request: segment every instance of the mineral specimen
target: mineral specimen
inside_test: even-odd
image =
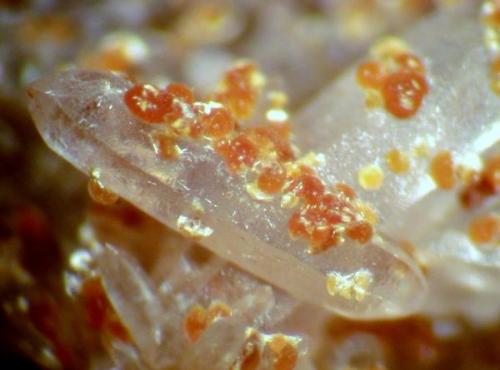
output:
[[[384,37],[370,48],[368,55],[316,97],[310,98],[385,29],[405,26],[422,12],[459,1],[398,0],[394,1],[349,0],[172,2],[128,0],[101,2],[8,2],[0,6],[0,62],[0,124],[0,172],[0,210],[0,323],[0,362],[4,363],[4,343],[47,368],[228,370],[397,369],[498,368],[498,272],[500,227],[498,204],[500,185],[498,93],[499,1],[485,1],[480,11],[474,2],[436,13],[398,37]],[[20,85],[62,65],[64,71],[30,85],[27,99],[38,129],[49,146],[90,177],[87,189],[93,203],[83,207],[83,180],[34,141],[29,120],[2,100],[5,93],[18,104]],[[352,319],[396,318],[414,312],[427,315],[392,321],[358,322]],[[130,205],[127,200],[158,220],[161,224]]]

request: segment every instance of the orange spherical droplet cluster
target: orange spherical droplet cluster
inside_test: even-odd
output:
[[[368,61],[363,63],[357,68],[356,75],[359,85],[365,88],[378,89],[382,86],[385,75],[385,70],[382,64],[376,61]]]
[[[363,244],[371,240],[373,236],[373,228],[371,224],[366,221],[359,221],[353,222],[348,224],[346,228],[346,236],[351,239],[359,242]]]
[[[236,119],[247,119],[251,117],[254,111],[258,96],[263,83],[263,78],[254,65],[250,63],[242,63],[227,72],[223,80],[220,85],[220,90],[215,96],[216,100],[224,104]]]
[[[314,203],[323,196],[326,188],[322,181],[316,175],[313,170],[307,167],[301,167],[301,174],[294,179],[285,191],[291,192],[295,195],[303,198],[306,202],[310,203]]]
[[[234,171],[238,171],[245,167],[252,166],[256,159],[258,154],[258,148],[250,141],[246,135],[242,134],[232,139],[224,139],[217,142],[215,149],[225,160],[228,166]]]
[[[426,71],[425,67],[421,60],[415,55],[411,53],[406,53],[402,52],[404,53],[399,53],[394,56],[394,61],[398,67],[402,70],[409,71],[413,71],[422,75],[423,76]]]
[[[173,109],[173,101],[172,96],[164,91],[159,90],[155,87],[150,85],[136,85],[126,91],[124,98],[125,103],[132,113],[146,123],[150,123],[154,124],[163,123],[165,115],[171,110]]]
[[[357,195],[354,189],[348,185],[343,183],[338,183],[333,186],[334,191],[341,193],[343,196],[350,200],[354,200],[357,196]]]
[[[231,133],[235,129],[236,125],[235,121],[228,110],[222,107],[223,108],[215,108],[211,110],[209,114],[200,114],[200,121],[202,132],[206,135],[213,138],[220,138],[226,136]]]
[[[281,195],[281,206],[289,208],[300,206],[291,216],[288,225],[290,236],[303,238],[308,242],[310,251],[316,253],[338,244],[346,237],[364,244],[374,235],[372,225],[368,222],[353,189],[344,184],[338,184],[329,191],[311,166],[316,166],[322,157],[312,154],[296,160],[296,151],[291,143],[291,130],[287,119],[274,120],[268,119],[265,124],[245,127],[238,120],[249,118],[253,113],[264,79],[252,63],[238,65],[227,73],[214,96],[217,101],[204,102],[196,101],[191,90],[182,84],[170,84],[165,90],[159,90],[148,85],[135,85],[125,95],[125,102],[133,114],[147,123],[165,123],[151,134],[157,154],[166,159],[175,158],[183,153],[179,146],[182,140],[201,140],[221,156],[228,169],[234,173],[244,174],[245,188],[250,196],[259,201],[270,201]],[[207,324],[206,312],[200,307],[193,309],[186,321],[186,329],[194,339]],[[359,76],[361,83],[371,87],[382,87],[381,70],[376,63],[367,63]],[[416,63],[408,56],[400,58],[401,68],[414,67]],[[271,101],[281,109],[287,98],[279,95]],[[284,109],[282,117],[288,117]]]
[[[105,293],[100,278],[90,278],[83,283],[80,293],[88,325],[93,329],[101,333],[110,335],[117,339],[126,342],[131,342],[131,338],[127,328],[120,322]]]
[[[267,166],[261,171],[257,180],[257,185],[260,190],[265,193],[270,194],[274,194],[279,192],[283,187],[285,183],[286,179],[286,172],[282,166],[278,163],[274,163],[274,164]]]
[[[295,159],[295,155],[290,142],[290,126],[286,123],[272,123],[264,126],[260,126],[247,129],[245,131],[247,135],[254,143],[259,150],[259,156],[263,158],[275,158],[281,162],[286,162]]]
[[[262,363],[270,364],[270,370],[293,370],[296,366],[298,358],[298,352],[297,347],[298,339],[281,334],[263,335],[252,327],[247,330],[247,336],[238,357],[230,367],[229,370],[255,370],[261,367]]]
[[[169,94],[175,99],[178,99],[183,102],[190,105],[194,103],[195,101],[195,97],[191,88],[190,89],[187,85],[180,83],[172,83],[167,86],[166,91]]]
[[[167,111],[164,116],[164,122],[171,123],[183,117],[184,111],[190,109],[192,105],[195,101],[195,97],[191,89],[187,86],[183,84],[179,83],[170,83],[164,91],[164,93],[172,99],[172,104],[169,106]]]
[[[419,73],[411,71],[403,71],[392,73],[384,80],[382,91],[383,98],[384,96],[385,107],[390,113],[399,118],[408,118],[414,115],[420,107],[424,97],[428,91],[427,83],[424,77]]]
[[[500,194],[500,154],[489,159],[486,163],[482,171],[476,176],[473,179],[460,193],[460,201],[465,208],[473,208],[482,204],[484,200],[492,196]]]
[[[184,319],[184,331],[188,339],[193,342],[197,341],[209,325],[218,319],[231,316],[232,310],[224,303],[219,301],[215,301],[210,304],[210,306],[206,309],[200,305],[194,305],[187,313]]]
[[[495,243],[500,243],[500,216],[495,214],[486,215],[475,218],[469,225],[468,234],[471,241],[476,244]]]
[[[309,243],[309,249],[311,253],[318,253],[326,250],[340,243],[346,237],[363,244],[367,243],[373,237],[373,227],[369,222],[365,221],[355,203],[356,194],[351,188],[344,184],[337,184],[331,191],[327,191],[321,181],[308,169],[305,174],[301,174],[292,184],[288,191],[301,198],[303,202],[297,211],[293,213],[288,223],[289,234],[293,237],[300,237],[306,239]]]
[[[183,104],[188,105],[194,103],[194,96],[191,90],[185,85],[176,83],[172,83],[165,89],[161,90],[151,85],[135,85],[126,91],[124,97],[124,101],[131,112],[145,123],[155,124],[170,123],[182,117],[183,113]]]
[[[412,53],[406,50],[402,50],[400,45],[392,50],[388,48],[383,53],[379,51],[378,60],[367,61],[359,66],[356,73],[358,84],[365,89],[367,96],[367,106],[371,107],[377,100],[372,97],[377,95],[387,111],[398,118],[405,119],[414,115],[418,110],[422,104],[424,98],[428,91],[428,84],[425,77],[425,67],[420,59]]]
[[[453,159],[449,151],[441,151],[436,154],[431,161],[429,170],[430,174],[438,188],[445,189],[449,189],[453,188],[456,182],[455,170],[454,166]]]

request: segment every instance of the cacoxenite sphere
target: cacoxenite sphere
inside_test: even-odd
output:
[[[333,75],[350,63],[385,26],[405,25],[430,5],[420,1],[404,2],[395,7],[373,2],[300,2],[255,4],[251,2],[170,4],[161,8],[132,1],[118,9],[111,5],[75,5],[80,24],[68,33],[72,12],[52,12],[50,16],[23,13],[24,5],[9,6],[8,19],[26,19],[18,34],[12,26],[9,60],[19,60],[22,49],[28,64],[20,64],[19,75],[25,82],[47,73],[64,53],[67,62],[103,72],[72,70],[31,85],[27,96],[38,128],[49,145],[90,177],[87,187],[79,176],[48,155],[11,121],[18,114],[5,111],[9,128],[0,131],[6,173],[5,188],[12,197],[1,218],[3,291],[2,312],[10,323],[7,331],[24,333],[9,341],[17,351],[26,351],[25,337],[35,350],[27,355],[48,368],[108,368],[112,367],[204,369],[366,369],[495,367],[499,361],[492,346],[499,331],[483,327],[495,324],[495,252],[499,238],[498,201],[497,100],[495,94],[496,3],[486,0],[480,14],[471,7],[431,16],[413,31],[375,43],[367,55],[328,87]],[[427,317],[366,323],[332,317],[332,312],[353,317],[396,317],[422,308]],[[69,47],[86,35],[91,35],[84,49]],[[458,99],[464,85],[472,98]],[[144,209],[171,230],[134,208]],[[81,205],[87,189],[93,203]],[[295,41],[282,47],[283,34]],[[457,23],[456,33],[440,32]],[[109,31],[118,24],[128,31]],[[425,283],[431,287],[425,302]],[[14,80],[18,73],[2,74]],[[322,85],[327,89],[314,98]]]

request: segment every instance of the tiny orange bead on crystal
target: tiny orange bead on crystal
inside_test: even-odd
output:
[[[402,70],[404,71],[392,73],[385,78],[382,90],[386,110],[398,118],[408,118],[412,116],[417,112],[421,105],[424,97],[428,91],[428,87],[427,82],[421,74],[411,71]]]
[[[469,225],[468,234],[471,241],[477,244],[481,244],[495,242],[500,242],[500,216],[492,214],[493,215],[486,215],[475,218]]]
[[[179,99],[183,101],[184,103],[189,104],[193,104],[195,101],[195,97],[191,88],[190,89],[187,85],[180,83],[170,83],[166,89],[166,93],[170,94],[173,98]]]
[[[453,159],[449,151],[441,151],[435,155],[431,162],[430,167],[430,174],[438,188],[445,189],[450,189],[454,187],[456,181],[455,177],[455,173]]]
[[[125,92],[124,99],[125,103],[129,109],[133,114],[144,122],[154,124],[163,123],[165,116],[173,107],[173,100],[171,95],[150,85],[136,85]]]
[[[285,183],[286,179],[286,172],[280,164],[276,163],[276,164],[265,167],[260,174],[257,180],[257,185],[259,189],[265,193],[270,194],[274,194],[280,191],[283,187]]]
[[[410,53],[400,53],[394,57],[394,60],[400,68],[408,70],[412,70],[419,73],[424,74],[425,72],[425,67],[421,60],[415,55]]]
[[[359,222],[354,222],[347,225],[346,232],[346,236],[351,239],[357,241],[362,244],[364,244],[371,240],[373,236],[373,226],[369,223],[365,221],[357,221]]]
[[[365,88],[369,88],[378,89],[382,86],[385,75],[385,72],[382,64],[378,62],[374,61],[368,61],[363,63],[357,68],[356,75],[357,81],[359,85]]]
[[[207,136],[215,138],[220,138],[226,136],[234,130],[236,125],[234,120],[229,112],[224,108],[216,108],[211,110],[209,114],[201,116],[201,121],[202,129]]]
[[[206,311],[203,307],[199,305],[194,305],[188,312],[185,317],[184,324],[184,330],[186,335],[190,341],[194,342],[199,339],[199,338],[205,330],[207,326],[207,315]]]
[[[215,149],[225,160],[230,169],[234,171],[240,170],[246,166],[252,166],[256,159],[257,159],[258,151],[255,145],[244,135],[242,134],[231,140],[224,139],[216,143]]]

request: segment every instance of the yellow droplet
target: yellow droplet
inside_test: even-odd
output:
[[[365,106],[370,109],[379,108],[377,107],[382,107],[384,103],[384,100],[382,95],[379,90],[371,89],[366,89],[365,92]]]
[[[384,174],[382,170],[379,166],[375,165],[369,165],[362,168],[358,173],[358,182],[363,189],[371,191],[380,189],[383,183],[384,178]]]
[[[422,142],[420,142],[414,147],[413,152],[414,156],[420,158],[425,158],[429,157],[430,151],[429,147],[426,143]]]
[[[390,59],[395,55],[408,52],[410,50],[409,46],[406,42],[399,38],[394,36],[387,36],[377,41],[371,48],[370,52],[373,57],[382,61]]]
[[[267,96],[270,103],[273,108],[282,108],[286,106],[288,102],[288,96],[284,92],[276,90],[274,90],[269,92]]]
[[[408,156],[404,153],[397,149],[391,149],[386,155],[386,159],[388,166],[390,170],[397,174],[402,174],[407,172],[410,168],[410,162]]]

